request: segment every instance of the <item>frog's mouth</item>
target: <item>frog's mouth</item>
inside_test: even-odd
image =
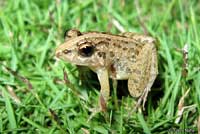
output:
[[[87,59],[81,59],[78,57],[72,54],[71,55],[69,54],[65,54],[61,51],[59,51],[55,53],[56,58],[60,59],[60,60],[68,62],[74,64],[74,65],[87,66]]]

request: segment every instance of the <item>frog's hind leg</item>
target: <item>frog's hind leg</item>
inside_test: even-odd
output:
[[[150,43],[148,43],[143,47],[138,56],[135,63],[131,66],[132,72],[132,74],[128,80],[128,87],[130,94],[134,97],[140,97],[138,100],[136,107],[136,108],[141,105],[142,101],[143,103],[143,109],[149,91],[150,91],[154,81],[158,73],[157,62],[157,54],[156,49],[154,44]]]

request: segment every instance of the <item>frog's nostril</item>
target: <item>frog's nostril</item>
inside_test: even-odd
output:
[[[71,50],[66,49],[64,50],[63,51],[64,54],[68,54],[71,53]]]

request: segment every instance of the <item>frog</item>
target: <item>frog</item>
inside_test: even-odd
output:
[[[154,82],[158,74],[157,52],[156,45],[156,39],[148,35],[141,34],[130,32],[126,32],[118,34],[113,34],[105,32],[95,32],[97,31],[81,32],[76,29],[72,29],[67,32],[64,43],[58,46],[55,53],[56,57],[64,61],[80,66],[84,66],[89,68],[96,73],[101,87],[100,91],[99,102],[101,111],[105,111],[110,95],[110,88],[109,79],[112,79],[113,81],[122,80],[128,80],[128,90],[131,96],[138,99],[137,107],[143,102],[143,106]]]

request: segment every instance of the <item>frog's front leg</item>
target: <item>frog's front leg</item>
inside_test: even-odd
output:
[[[98,113],[102,111],[104,111],[105,112],[107,107],[106,106],[109,99],[110,90],[108,72],[106,68],[102,68],[104,69],[100,69],[97,71],[95,71],[97,74],[100,84],[101,87],[99,99],[99,106],[101,106],[92,110],[92,113],[89,118],[88,121],[90,121],[93,117],[94,116]]]
[[[105,68],[103,68],[101,69],[96,72],[100,83],[101,88],[100,92],[99,103],[100,105],[101,111],[106,111],[106,105],[108,101],[110,93],[109,79],[108,70]]]

